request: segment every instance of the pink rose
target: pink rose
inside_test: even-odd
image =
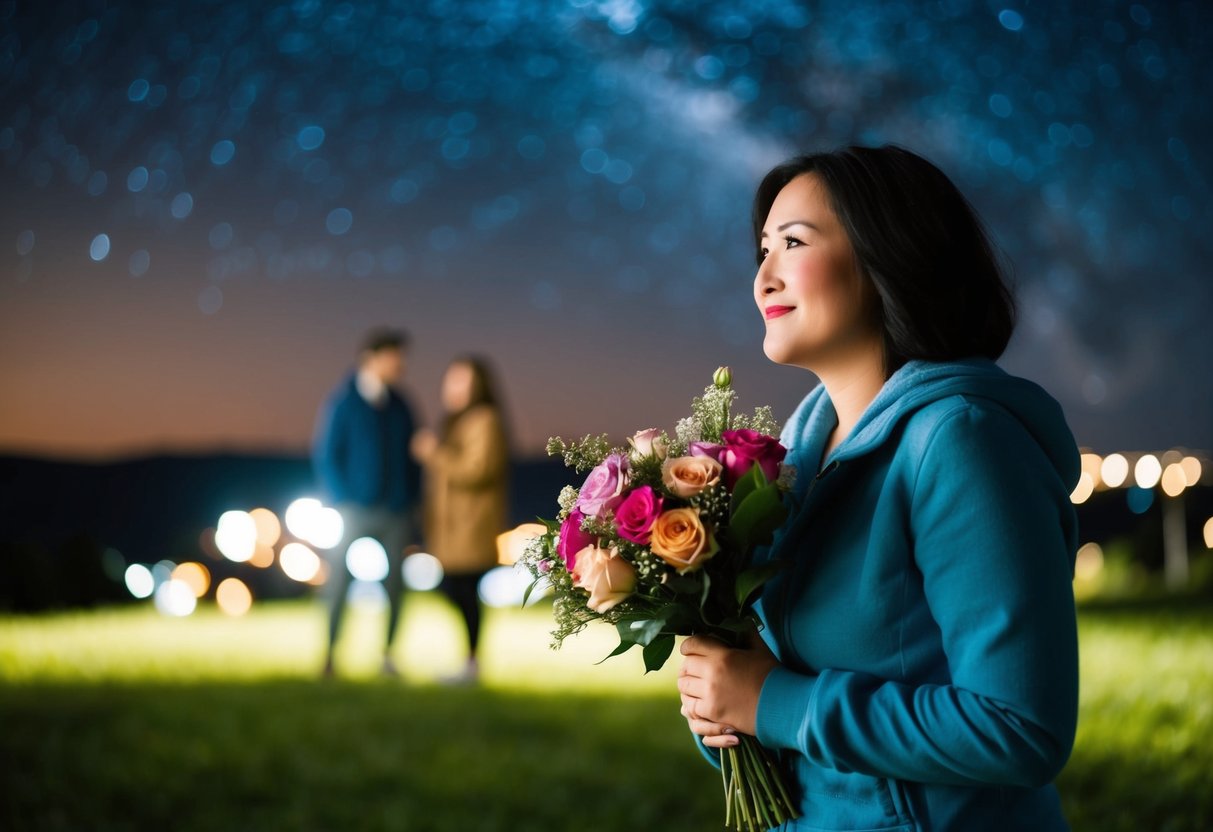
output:
[[[721,461],[722,454],[725,449],[723,445],[715,443],[699,441],[694,441],[689,444],[688,451],[689,456],[696,457],[707,457],[716,460],[717,462]]]
[[[602,518],[609,512],[614,510],[622,500],[622,492],[628,480],[628,463],[626,457],[619,454],[611,454],[606,460],[591,471],[579,492],[576,508],[589,517]]]
[[[659,429],[653,428],[637,432],[633,437],[627,440],[633,449],[633,456],[638,459],[652,456],[659,460],[664,459],[668,450],[668,443]]]
[[[615,517],[619,536],[630,541],[643,545],[649,544],[653,522],[661,512],[663,500],[650,486],[642,486],[633,490],[625,497],[616,510]]]
[[[725,467],[726,485],[730,488],[756,464],[760,466],[767,479],[772,482],[778,478],[780,464],[788,451],[774,438],[753,430],[742,429],[725,431],[721,434],[725,449],[720,460]]]
[[[586,606],[598,613],[605,613],[632,594],[636,584],[636,575],[633,566],[619,555],[617,550],[589,546],[576,553],[576,564],[572,574],[574,585],[591,592]]]
[[[581,530],[581,525],[586,517],[582,512],[574,508],[561,526],[556,548],[557,552],[563,560],[567,569],[571,572],[574,566],[576,553],[580,550],[595,543],[597,539]]]

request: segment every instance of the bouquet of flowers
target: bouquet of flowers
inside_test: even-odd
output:
[[[780,492],[789,488],[794,472],[782,463],[787,451],[774,437],[778,428],[767,406],[748,415],[731,413],[735,397],[728,368],[721,367],[702,397],[692,400],[692,415],[678,422],[673,438],[659,429],[642,430],[629,439],[627,448],[612,447],[605,434],[570,443],[558,438],[549,441],[548,451],[579,473],[590,472],[580,488],[566,486],[558,496],[560,511],[556,521],[544,521],[544,532],[529,542],[521,559],[539,584],[546,581],[554,589],[554,647],[596,619],[615,625],[621,642],[610,657],[640,645],[647,673],[660,668],[670,655],[678,635],[709,635],[739,647],[759,623],[752,606],[760,587],[778,571],[779,563],[752,564],[754,550],[768,543],[787,515]],[[739,830],[767,829],[798,816],[773,760],[754,737],[742,735],[738,746],[721,750],[721,766],[725,789],[726,823]]]

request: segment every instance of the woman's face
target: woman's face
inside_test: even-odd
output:
[[[871,312],[873,292],[867,279],[861,275],[849,238],[830,205],[828,193],[818,177],[811,173],[796,177],[780,191],[772,205],[763,228],[761,246],[762,261],[754,281],[755,300],[767,326],[763,351],[774,362],[806,368],[817,373],[868,350],[880,342],[881,334]]]
[[[446,411],[453,413],[460,411],[467,407],[471,402],[474,381],[472,367],[465,363],[456,363],[449,366],[443,378],[441,389],[441,400]]]

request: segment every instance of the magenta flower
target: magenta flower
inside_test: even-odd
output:
[[[701,441],[694,441],[689,444],[688,451],[688,455],[694,457],[707,457],[722,463],[722,456],[726,446],[720,444]]]
[[[742,429],[725,431],[721,434],[725,449],[720,460],[725,467],[726,485],[730,488],[756,464],[760,466],[764,474],[769,481],[777,480],[779,473],[779,466],[788,451],[774,438],[753,430]]]
[[[581,530],[581,525],[586,517],[582,512],[575,508],[562,523],[556,547],[557,552],[563,560],[567,569],[571,572],[575,565],[576,553],[588,546],[596,543],[595,537]]]
[[[623,538],[642,545],[649,545],[652,526],[662,509],[663,499],[649,486],[642,486],[633,490],[625,497],[616,510],[615,516],[618,534]]]

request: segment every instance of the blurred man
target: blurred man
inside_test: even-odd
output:
[[[327,502],[337,507],[345,522],[342,542],[329,552],[330,573],[325,589],[329,615],[328,642],[324,673],[328,677],[334,673],[334,652],[351,578],[345,559],[350,542],[365,536],[381,542],[388,556],[388,572],[384,582],[389,608],[382,672],[390,676],[399,673],[390,655],[402,601],[401,565],[403,549],[419,538],[418,510],[421,490],[420,470],[408,452],[415,425],[414,413],[396,387],[404,375],[408,337],[403,331],[378,329],[367,334],[356,369],[333,390],[320,411],[312,459]]]

